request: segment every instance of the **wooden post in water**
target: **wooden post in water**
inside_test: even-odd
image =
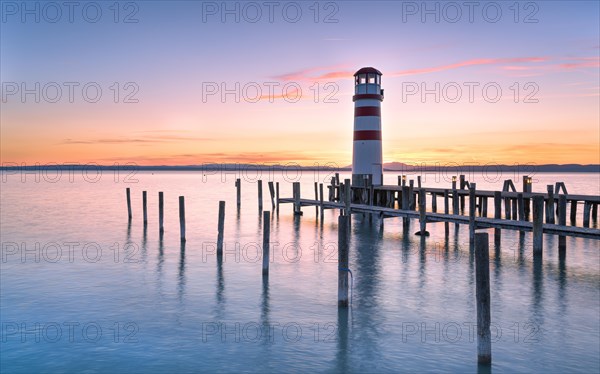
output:
[[[558,222],[559,225],[566,226],[566,208],[567,206],[566,195],[562,194],[559,195],[558,206],[559,215]],[[559,254],[566,251],[566,236],[560,235],[558,239]]]
[[[340,184],[339,173],[335,173],[335,181],[337,186],[341,185]]]
[[[417,176],[417,185],[420,190],[422,186],[421,181],[421,176]]]
[[[143,191],[142,195],[143,205],[143,222],[144,226],[146,226],[148,222],[147,211],[147,191]]]
[[[426,204],[425,191],[424,189],[420,189],[418,193],[419,193],[419,222],[420,230],[419,232],[421,236],[425,236],[427,235],[426,226]]]
[[[259,211],[262,211],[263,209],[263,201],[262,184],[262,180],[259,180],[257,181],[258,185],[258,205]]]
[[[415,210],[415,206],[414,189],[414,180],[410,179],[412,180],[409,180],[409,209],[411,210]]]
[[[465,197],[466,196],[462,195],[460,197],[460,208],[461,214],[464,214],[465,206]],[[465,175],[459,175],[460,184],[460,188],[462,191],[465,187]]]
[[[270,235],[270,211],[263,211],[263,241],[262,272],[263,276],[268,276],[269,270],[270,255],[269,251]]]
[[[240,207],[241,205],[241,179],[239,178],[237,178],[235,183],[236,189],[237,206]]]
[[[315,201],[319,201],[318,186],[318,182],[314,182],[314,183]],[[316,214],[317,218],[319,214],[319,205],[315,204]]]
[[[597,222],[598,210],[598,203],[593,203],[592,210],[592,220],[595,222]]]
[[[348,297],[349,281],[348,283],[349,263],[349,228],[350,216],[339,215],[338,220],[338,307],[347,307],[349,303]]]
[[[272,210],[276,209],[275,208],[275,194],[274,183],[271,181],[269,181],[268,184],[270,196],[272,204]]]
[[[475,242],[476,278],[476,292],[477,314],[477,348],[478,364],[490,365],[492,360],[491,347],[491,339],[490,324],[491,320],[490,299],[489,257],[489,241],[487,233],[477,233],[474,238]]]
[[[398,175],[398,186],[401,186],[402,184],[402,176],[400,175]]]
[[[275,186],[276,190],[276,200],[277,214],[279,211],[279,182],[276,182]]]
[[[543,252],[543,229],[544,207],[544,197],[540,195],[533,196],[533,252],[534,256],[541,256]]]
[[[402,187],[402,196],[401,209],[404,210],[409,210],[409,187],[405,185],[403,186]],[[409,226],[409,217],[402,217],[404,234],[407,230]]]
[[[475,232],[476,226],[475,222],[476,206],[476,183],[470,183],[469,190],[469,236],[470,242],[473,242],[475,237]]]
[[[511,203],[510,198],[506,197],[504,198],[505,212],[505,219],[510,220],[511,218]]]
[[[484,196],[481,203],[482,205],[482,212],[481,214],[482,216],[487,218],[488,214],[488,197],[486,196]]]
[[[547,185],[548,201],[547,199],[546,210],[546,223],[549,223],[554,224],[555,222],[555,218],[554,197],[554,186],[552,185]]]
[[[503,194],[499,191],[495,191],[494,194],[494,218],[497,219],[501,219],[502,217],[501,207],[502,199],[501,194]],[[494,242],[496,246],[496,247],[500,244],[501,238],[501,229],[499,228],[495,228],[494,231]]]
[[[480,217],[482,216],[483,202],[483,196],[479,196],[477,199],[477,212]]]
[[[437,194],[434,192],[431,193],[432,199],[432,212],[437,212]]]
[[[589,228],[590,224],[590,217],[591,207],[591,203],[587,201],[584,202],[583,219],[583,227]]]
[[[222,257],[223,247],[224,226],[225,212],[225,201],[219,201],[218,222],[218,227],[217,250],[217,255]]]
[[[350,216],[351,214],[351,196],[352,192],[351,187],[351,180],[349,179],[345,179],[344,182],[344,195],[345,211],[345,215]]]
[[[179,210],[180,230],[180,238],[181,242],[185,242],[186,241],[186,237],[185,216],[185,209],[184,196],[179,196]]]
[[[294,208],[294,214],[297,215],[302,215],[300,199],[300,183],[298,182],[293,182],[293,188]]]
[[[320,212],[321,218],[323,218],[324,214],[324,196],[323,187],[323,183],[320,183],[319,186],[319,194]]]
[[[131,202],[130,193],[130,188],[126,188],[126,197],[128,213],[128,218],[131,222],[132,216]]]
[[[163,192],[159,192],[158,194],[159,206],[159,232],[161,235],[164,231],[164,224],[163,226],[164,218],[164,199]]]
[[[444,214],[448,215],[449,213],[449,193],[448,189],[444,189]],[[445,230],[445,236],[448,237],[449,233],[449,222],[447,221],[444,222]]]
[[[571,225],[574,226],[576,225],[576,221],[577,205],[577,200],[571,200],[570,220]]]
[[[523,221],[525,220],[525,216],[524,203],[523,193],[518,193],[517,196],[518,216],[519,221]]]
[[[511,199],[512,203],[512,218],[513,220],[517,220],[519,219],[518,214],[518,202],[516,198],[513,198]]]

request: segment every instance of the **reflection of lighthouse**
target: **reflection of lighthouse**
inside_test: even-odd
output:
[[[353,100],[355,104],[354,119],[354,132],[352,174],[352,184],[356,186],[364,185],[367,178],[371,180],[373,185],[381,185],[383,180],[382,157],[381,112],[381,103],[385,94],[381,87],[381,79],[382,73],[373,67],[366,67],[359,70],[354,74],[355,80],[355,93]]]

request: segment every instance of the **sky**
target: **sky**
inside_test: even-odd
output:
[[[321,165],[349,166],[352,159],[353,110],[353,73],[365,65],[380,69],[385,98],[382,104],[383,161],[422,165],[491,164],[600,163],[600,1],[454,1],[335,1],[257,2],[149,1],[43,2],[1,1],[0,68],[2,87],[0,139],[2,164],[75,163],[158,165],[192,165],[208,163],[237,163]]]

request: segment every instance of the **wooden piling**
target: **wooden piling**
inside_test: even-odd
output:
[[[477,199],[477,212],[480,217],[482,216],[483,200],[483,196],[479,196]]]
[[[163,226],[164,220],[164,197],[163,192],[159,192],[158,194],[159,206],[159,232],[161,235],[164,231],[164,224]]]
[[[409,208],[409,187],[404,185],[403,187],[402,185],[402,202],[401,209],[404,210],[408,210]],[[409,218],[407,217],[402,217],[403,225],[403,229],[405,233],[408,228],[409,224]]]
[[[417,176],[417,185],[420,190],[422,186],[421,181],[421,176]]]
[[[511,208],[512,214],[512,218],[513,220],[517,220],[519,219],[518,214],[518,199],[512,198],[511,200],[512,206],[512,210]]]
[[[592,210],[592,220],[596,223],[597,223],[598,211],[598,203],[593,203]]]
[[[301,194],[300,193],[300,182],[294,182],[293,185],[294,208],[294,214],[297,215],[302,215],[300,199]]]
[[[466,196],[462,195],[460,197],[460,210],[462,214],[464,214],[465,206],[465,197]],[[459,176],[460,180],[460,188],[462,191],[465,187],[466,182],[465,181],[465,175],[461,175]]]
[[[523,193],[518,193],[517,196],[518,216],[519,221],[523,221],[525,220],[525,216],[524,203]]]
[[[432,212],[437,212],[437,194],[434,192],[431,193],[432,199]]]
[[[344,182],[344,195],[345,211],[345,215],[350,216],[351,214],[351,196],[352,192],[351,187],[351,180],[349,179],[345,179]]]
[[[184,196],[179,196],[179,209],[180,231],[180,238],[181,242],[185,242],[186,240],[186,234],[185,213],[185,209]]]
[[[320,183],[319,186],[319,192],[320,212],[322,218],[324,214],[324,196],[323,187],[323,183]]]
[[[415,206],[414,189],[414,180],[410,179],[412,180],[409,180],[409,210],[415,210]]]
[[[559,195],[558,206],[559,215],[558,222],[559,225],[566,226],[566,211],[567,203],[566,196],[563,194]],[[566,236],[560,235],[558,240],[559,254],[562,250],[563,253],[566,249]]]
[[[144,226],[146,226],[148,222],[147,211],[147,191],[143,191],[142,193],[143,207],[143,222]]]
[[[554,186],[552,185],[547,185],[548,201],[547,199],[546,210],[546,223],[549,223],[554,224],[555,222],[555,217],[554,196]]]
[[[269,181],[268,184],[269,192],[271,200],[272,205],[272,209],[275,209],[275,194],[274,183],[271,181]]]
[[[350,216],[339,215],[338,220],[338,307],[348,307],[349,302],[348,297],[349,281],[348,283],[349,263],[349,228]]]
[[[335,173],[335,182],[338,187],[340,184],[339,173]]]
[[[419,232],[421,236],[427,236],[426,225],[426,205],[425,190],[420,188],[419,193],[419,222],[420,230]]]
[[[315,197],[315,201],[319,201],[318,186],[318,182],[314,182],[314,189]],[[317,218],[319,214],[319,205],[315,204],[316,214]]]
[[[276,182],[275,186],[276,190],[276,200],[277,214],[279,210],[279,182]]]
[[[402,184],[402,176],[400,175],[398,175],[398,186],[401,186]]]
[[[126,188],[126,197],[128,213],[128,219],[131,220],[132,218],[131,197],[130,199],[130,188]]]
[[[224,230],[225,208],[225,201],[219,201],[218,222],[218,227],[217,250],[217,255],[221,257],[223,250],[223,242]]]
[[[501,219],[501,205],[502,201],[501,192],[499,191],[495,191],[494,194],[494,218],[497,219]],[[494,231],[494,242],[497,247],[500,243],[501,239],[501,229],[499,228],[495,228]]]
[[[241,179],[239,178],[237,178],[235,183],[236,189],[237,207],[241,206]]]
[[[487,219],[488,213],[488,197],[486,196],[484,196],[481,203],[482,205],[482,214],[481,212],[482,217],[486,217]]]
[[[533,252],[534,256],[541,256],[543,252],[543,228],[544,206],[544,196],[537,195],[533,197]]]
[[[491,322],[490,297],[489,259],[489,241],[487,233],[477,233],[474,238],[475,242],[476,274],[476,292],[477,314],[477,348],[478,364],[490,365],[492,360],[490,322]]]
[[[453,189],[453,213],[454,215],[458,215],[459,213],[459,200],[458,191],[457,189]]]
[[[444,214],[448,215],[449,213],[449,193],[448,189],[445,189],[444,192]],[[449,234],[449,222],[447,221],[444,222],[445,230],[445,236],[447,237]]]
[[[270,235],[270,211],[263,211],[263,243],[262,272],[263,276],[268,276],[269,270],[270,255],[269,251]]]
[[[583,219],[583,227],[589,228],[590,226],[590,217],[591,207],[591,203],[587,201],[584,202]]]
[[[505,219],[510,220],[511,218],[511,203],[510,198],[506,197],[504,198],[505,212]]]
[[[263,209],[263,201],[262,180],[258,180],[257,182],[258,186],[258,205],[259,211],[262,211]]]
[[[475,223],[476,205],[476,183],[470,183],[469,190],[469,238],[472,243],[475,236],[475,231],[476,227]]]
[[[574,226],[576,225],[577,204],[577,200],[571,200],[570,220],[571,225]]]

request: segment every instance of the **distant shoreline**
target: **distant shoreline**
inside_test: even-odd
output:
[[[215,164],[171,166],[162,165],[152,166],[146,166],[126,164],[122,165],[100,165],[91,163],[89,164],[62,164],[28,165],[22,166],[18,165],[0,166],[0,171],[30,171],[43,170],[47,171],[56,170],[76,170],[139,171],[243,171],[258,170],[289,171],[318,171],[347,172],[352,170],[350,166],[337,168],[326,166],[309,166],[303,167],[296,164],[286,166],[281,164],[271,165],[239,164]],[[578,173],[600,173],[600,164],[591,164],[587,165],[573,164],[560,165],[556,164],[533,165],[529,164],[519,165],[504,165],[494,164],[482,165],[434,166],[426,166],[422,167],[393,163],[389,166],[384,168],[384,172],[410,173],[429,172],[487,172],[491,173],[500,172],[543,173],[561,172]]]

